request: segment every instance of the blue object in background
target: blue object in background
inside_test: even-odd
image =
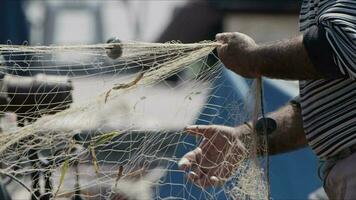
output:
[[[317,176],[317,160],[315,156],[309,148],[305,148],[300,150],[270,157],[270,173],[271,193],[272,199],[306,199],[311,192],[321,186],[321,182]],[[235,104],[232,102],[242,102],[249,91],[249,81],[244,79],[223,67],[212,75],[218,77],[213,84],[213,88],[206,105],[202,111],[196,123],[197,124],[221,124],[229,126],[234,126],[248,119],[236,119],[236,116],[231,116],[231,108],[235,108],[237,113],[239,111],[244,111],[243,104]],[[209,188],[202,190],[185,179],[185,174],[177,170],[176,164],[172,164],[164,182],[160,187],[160,198],[173,197],[176,199],[212,199],[212,197],[219,199],[229,199],[221,189],[217,189]],[[275,110],[283,105],[293,97],[279,89],[269,81],[264,81],[265,107],[265,112],[270,112]],[[189,136],[185,136],[177,149],[175,157],[180,158],[187,152],[195,148],[197,138]]]
[[[9,44],[16,45],[27,44],[29,40],[29,27],[23,7],[23,0],[0,0],[0,44]],[[11,66],[16,64],[24,67],[28,67],[28,63],[20,61],[25,60],[30,60],[32,59],[26,56],[21,53],[16,55],[15,53],[11,53],[7,54],[3,53],[2,55],[7,62],[6,66],[8,66],[7,73],[19,75],[30,75],[29,72],[20,71],[12,70]],[[0,71],[0,78],[4,77],[4,72]],[[15,63],[10,60],[19,60]],[[12,59],[10,57],[14,57]]]
[[[11,44],[21,44],[29,40],[29,30],[28,25],[24,11],[22,6],[23,2],[22,0],[0,0],[0,44],[7,44],[10,40]]]

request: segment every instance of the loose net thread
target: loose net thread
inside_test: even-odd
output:
[[[230,102],[220,106],[209,103],[209,99],[216,98],[225,99],[224,95],[217,97],[208,92],[219,87],[212,84],[221,76],[221,63],[214,58],[212,51],[221,44],[207,41],[193,44],[183,44],[175,42],[161,44],[132,42],[116,44],[109,44],[66,46],[20,46],[6,45],[0,46],[0,54],[4,56],[0,66],[5,75],[3,79],[1,95],[11,99],[16,94],[21,94],[20,90],[9,91],[5,89],[10,79],[24,80],[25,76],[36,77],[44,82],[49,81],[60,84],[58,78],[47,79],[41,74],[59,75],[74,83],[82,81],[90,94],[90,88],[99,86],[89,84],[94,79],[101,83],[100,93],[84,101],[78,102],[66,98],[62,103],[52,106],[51,95],[65,93],[56,89],[31,91],[25,95],[37,95],[35,102],[27,105],[35,108],[26,110],[17,109],[13,110],[22,121],[23,127],[3,132],[0,138],[0,160],[2,164],[1,174],[7,174],[18,179],[31,190],[32,195],[37,194],[40,187],[46,185],[39,176],[50,177],[51,186],[49,191],[39,191],[51,198],[67,198],[76,193],[87,199],[117,198],[122,196],[128,199],[174,199],[182,193],[185,198],[195,198],[189,194],[196,186],[189,185],[187,179],[181,183],[183,189],[163,196],[164,184],[170,184],[168,174],[181,171],[175,167],[179,159],[176,155],[180,148],[193,149],[195,144],[187,141],[187,134],[182,131],[183,126],[179,128],[166,127],[162,124],[146,125],[146,121],[140,124],[137,119],[148,119],[145,113],[145,102],[161,93],[154,88],[163,88],[169,96],[182,91],[184,97],[174,101],[178,109],[169,115],[187,118],[192,118],[199,122],[198,116],[183,109],[187,106],[193,108],[191,104],[195,99],[199,100],[201,108],[217,108],[229,111],[229,119],[237,124],[250,117],[241,110],[241,102]],[[217,199],[221,195],[238,199],[266,199],[267,195],[263,172],[256,151],[264,151],[262,146],[256,143],[256,138],[252,135],[244,139],[246,152],[241,153],[234,164],[235,171],[222,188],[202,189],[201,198]],[[122,55],[114,61],[109,59],[106,53],[119,44],[123,51]],[[211,119],[218,118],[218,114],[200,113],[207,116]],[[21,102],[14,105],[8,104],[1,107],[24,106]],[[31,186],[29,176],[33,180],[38,181],[37,186]],[[169,80],[172,76],[176,76],[176,84],[171,84]],[[163,96],[158,99],[163,102],[173,100]],[[236,154],[235,150],[230,148],[229,154]],[[144,93],[147,89],[157,94]],[[64,106],[65,102],[71,103],[70,107]],[[81,96],[81,91],[77,91],[76,95]],[[255,91],[251,85],[251,92]],[[211,124],[211,121],[203,121]]]

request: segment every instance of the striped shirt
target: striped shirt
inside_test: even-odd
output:
[[[356,0],[304,0],[302,6],[300,16],[300,29],[304,35],[304,44],[307,50],[312,63],[320,73],[323,73],[331,78],[322,80],[300,81],[300,96],[304,128],[310,146],[320,159],[325,159],[335,155],[343,149],[356,143],[356,35]]]

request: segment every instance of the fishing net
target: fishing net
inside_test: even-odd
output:
[[[0,173],[4,184],[14,199],[72,199],[76,197],[87,199],[266,199],[268,194],[262,161],[256,154],[263,155],[263,144],[257,144],[253,133],[243,139],[247,151],[241,154],[232,176],[221,186],[203,188],[193,184],[185,178],[185,172],[178,169],[177,164],[180,158],[187,152],[195,148],[202,138],[189,135],[184,130],[184,126],[192,124],[216,124],[234,126],[251,119],[253,113],[255,88],[251,81],[240,78],[240,88],[235,84],[229,84],[229,74],[212,52],[220,43],[206,41],[193,44],[185,44],[174,42],[160,44],[156,43],[125,42],[93,45],[63,46],[22,46],[6,45],[0,46],[1,61],[0,65],[2,78],[0,86],[1,90],[2,131],[0,137]]]

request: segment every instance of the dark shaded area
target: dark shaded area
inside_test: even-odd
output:
[[[18,118],[18,122],[20,126],[24,125],[26,121],[31,122],[45,114],[53,114],[62,110],[67,109],[72,102],[72,95],[71,93],[73,89],[71,82],[67,77],[47,76],[42,74],[34,77],[20,77],[8,75],[3,79],[4,84],[6,87],[6,93],[3,93],[0,97],[0,111],[5,112],[13,112],[17,114]]]
[[[207,1],[200,0],[198,1],[194,1],[186,5],[175,10],[173,16],[172,20],[165,30],[162,33],[156,42],[164,42],[174,40],[178,40],[184,43],[188,43],[197,42],[203,40],[211,40],[215,38],[215,34],[222,31],[222,27],[223,13]]]
[[[211,4],[209,1],[203,0],[196,0],[176,9],[173,14],[172,20],[166,28],[159,37],[156,42],[165,42],[175,40],[179,41],[183,43],[192,43],[201,41],[206,40],[214,40],[216,34],[223,31],[223,14],[222,10],[218,9],[215,4]],[[176,82],[179,80],[179,74],[167,78],[167,81],[171,81]],[[217,59],[213,56],[209,56],[207,63],[214,63]]]
[[[298,13],[300,9],[302,1],[298,0],[208,0],[211,5],[212,5],[218,9],[222,10],[226,12],[230,11],[235,12],[244,13],[242,12],[254,13],[252,12],[261,13],[274,13],[278,14],[285,13]]]
[[[25,14],[22,6],[24,1],[22,0],[0,0],[0,44],[5,44],[11,41],[11,44],[23,44],[24,42],[29,40],[29,29],[28,24],[26,20]]]
[[[24,0],[0,0],[0,44],[8,44],[15,45],[28,44],[29,38],[29,25],[26,19],[25,13],[23,7]],[[20,60],[24,60],[25,56],[22,55],[17,57]],[[17,63],[21,66],[26,66],[26,63]],[[9,55],[8,53],[3,53],[4,58]],[[18,75],[30,75],[27,73],[22,73]],[[3,77],[3,73],[1,73]]]

